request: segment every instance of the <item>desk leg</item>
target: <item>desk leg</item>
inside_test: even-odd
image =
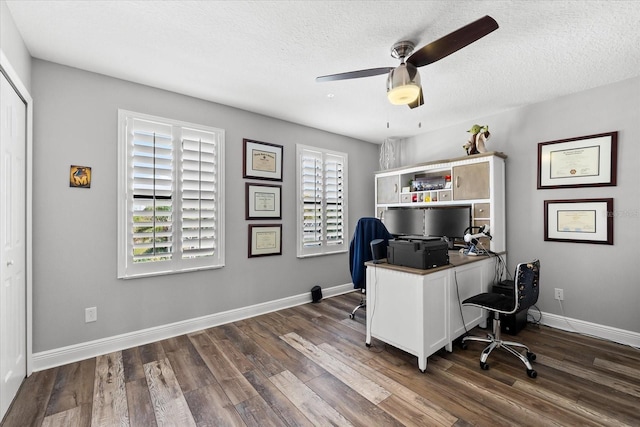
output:
[[[424,357],[423,355],[419,355],[421,356],[418,356],[418,363],[419,369],[423,374],[426,370],[427,364],[427,357]]]

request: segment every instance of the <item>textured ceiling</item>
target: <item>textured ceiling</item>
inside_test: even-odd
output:
[[[405,137],[458,123],[465,129],[475,118],[640,75],[640,1],[553,0],[547,1],[123,1],[21,1],[6,1],[26,45],[33,57],[172,91],[380,144],[387,137]],[[501,28],[439,62],[420,68],[426,105],[412,110],[405,106],[392,106],[386,99],[386,75],[316,84],[316,76],[370,68],[395,66],[399,63],[389,55],[393,43],[408,39],[421,47],[485,15],[493,16]]]

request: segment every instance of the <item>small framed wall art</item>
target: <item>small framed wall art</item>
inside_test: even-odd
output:
[[[613,198],[606,198],[602,199],[549,200],[544,201],[544,241],[550,241],[603,244],[613,245]]]
[[[617,132],[605,133],[547,142],[538,143],[538,189],[582,187],[615,186],[617,170]]]
[[[251,140],[247,139],[243,139],[243,178],[248,178],[278,181],[282,181],[283,146],[269,143]]]
[[[81,188],[90,188],[91,184],[91,167],[84,166],[70,165],[70,187]]]
[[[249,258],[253,257],[275,255],[282,255],[282,224],[270,224],[268,225],[249,225],[248,234],[248,256]]]
[[[281,219],[281,186],[277,185],[273,185],[246,183],[245,197],[246,215],[246,220],[267,219]]]

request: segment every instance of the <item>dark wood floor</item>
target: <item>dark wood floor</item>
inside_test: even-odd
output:
[[[531,324],[514,338],[528,344],[538,357],[534,365],[539,377],[530,380],[522,363],[501,350],[490,356],[490,370],[480,370],[478,358],[482,344],[470,344],[466,351],[456,346],[451,354],[443,350],[429,359],[426,373],[419,373],[415,357],[375,340],[370,348],[365,347],[364,314],[361,310],[354,321],[347,316],[361,297],[353,293],[293,308],[39,372],[26,379],[2,426],[47,426],[289,426],[332,425],[341,426],[521,425],[542,426],[640,425],[640,350]]]

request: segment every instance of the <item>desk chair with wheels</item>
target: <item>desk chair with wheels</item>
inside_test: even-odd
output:
[[[393,238],[384,225],[379,219],[372,217],[363,217],[358,220],[350,245],[349,256],[349,261],[350,271],[354,288],[360,289],[364,295],[366,287],[366,269],[365,262],[373,260],[371,241],[382,238],[384,246],[388,245],[388,240]],[[350,319],[354,319],[357,311],[366,306],[366,300],[363,294],[359,305],[354,308],[350,315]]]
[[[537,375],[531,364],[536,357],[525,344],[501,340],[500,314],[505,315],[513,314],[521,310],[525,310],[537,302],[539,291],[539,281],[540,263],[538,259],[532,262],[518,264],[516,268],[515,279],[506,282],[514,286],[514,292],[511,297],[496,293],[482,293],[469,298],[462,302],[462,306],[476,306],[487,310],[493,313],[493,333],[484,338],[472,336],[465,336],[462,340],[462,348],[466,348],[466,342],[471,341],[489,343],[482,352],[480,359],[480,367],[484,370],[490,369],[487,360],[491,352],[496,348],[501,348],[520,359],[526,367],[528,376],[534,379]],[[513,347],[518,347],[526,350],[526,356],[514,349]]]

